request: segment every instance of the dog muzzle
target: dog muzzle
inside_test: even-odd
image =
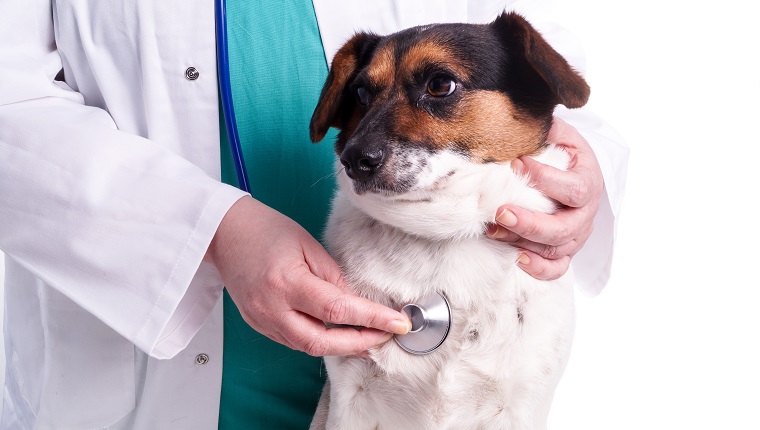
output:
[[[394,339],[400,347],[411,354],[420,355],[431,353],[440,347],[447,338],[451,324],[451,309],[447,299],[441,292],[436,292],[415,303],[405,305],[401,310],[411,319],[412,329],[406,335],[395,335]]]

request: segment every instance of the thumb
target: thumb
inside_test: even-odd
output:
[[[302,242],[303,254],[303,258],[312,274],[318,278],[327,282],[338,288],[344,292],[351,292],[344,278],[342,270],[335,260],[329,254],[321,244],[317,240],[310,236]]]

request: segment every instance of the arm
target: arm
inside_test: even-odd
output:
[[[230,295],[247,323],[259,332],[284,345],[316,356],[356,354],[389,339],[392,333],[405,334],[410,328],[410,323],[403,314],[350,293],[337,264],[314,238],[293,220],[249,197],[245,197],[237,202],[225,216],[206,255],[220,270]],[[324,322],[366,327],[361,330],[340,327],[326,328]]]
[[[54,35],[50,1],[6,2],[0,17],[0,217],[0,247],[9,257],[54,287],[148,353],[159,358],[171,357],[186,345],[208,316],[223,290],[219,276],[210,264],[201,265],[201,260],[225,211],[244,194],[215,180],[205,172],[165,146],[132,133],[119,130],[109,112],[86,104],[83,95],[55,78],[63,67]],[[114,76],[115,85],[130,85]]]
[[[399,313],[349,295],[341,283],[340,270],[318,243],[290,220],[218,180],[218,150],[216,81],[212,78],[189,83],[181,73],[170,74],[186,56],[193,56],[200,70],[214,70],[213,6],[194,12],[192,25],[178,19],[154,24],[165,34],[184,34],[180,41],[206,34],[211,36],[168,51],[144,49],[138,59],[129,55],[132,32],[150,32],[153,27],[123,28],[127,40],[109,40],[108,21],[98,22],[101,34],[83,17],[71,20],[71,14],[89,14],[88,10],[69,10],[55,18],[68,31],[55,37],[50,2],[39,0],[32,3],[20,2],[14,12],[0,17],[0,158],[4,167],[0,191],[0,247],[12,258],[154,357],[169,358],[184,348],[205,321],[222,292],[223,279],[246,320],[263,333],[291,347],[317,354],[344,354],[358,352],[389,337],[383,330],[407,332],[408,321]],[[325,329],[321,321],[369,326],[381,330]],[[70,85],[54,79],[64,68]],[[117,10],[100,19],[119,19]],[[157,135],[153,141],[140,136]]]

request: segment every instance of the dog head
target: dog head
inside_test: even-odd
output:
[[[436,194],[445,193],[452,178],[481,166],[505,163],[521,156],[538,153],[545,144],[555,106],[560,103],[572,109],[584,105],[589,97],[589,86],[524,18],[514,13],[504,13],[489,25],[445,24],[416,27],[383,37],[366,33],[358,33],[337,52],[310,124],[311,139],[315,142],[322,140],[330,126],[339,129],[335,150],[344,169],[338,174],[349,183],[355,195],[394,201],[432,201]]]

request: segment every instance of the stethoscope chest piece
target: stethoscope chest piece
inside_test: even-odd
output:
[[[447,299],[442,293],[438,292],[424,298],[417,303],[405,305],[401,310],[409,316],[413,325],[410,332],[404,335],[397,335],[393,338],[401,348],[410,353],[420,355],[431,353],[440,347],[446,339],[450,329],[451,321],[451,310]]]

